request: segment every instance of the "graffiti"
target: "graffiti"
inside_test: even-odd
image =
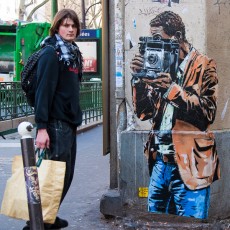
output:
[[[26,186],[28,201],[28,203],[35,204],[39,204],[41,202],[40,199],[40,195],[39,186],[38,177],[37,168],[34,166],[30,167],[25,167],[24,169],[24,173],[26,182]]]
[[[158,13],[162,10],[161,8],[157,8],[156,6],[152,7],[151,7],[143,9],[139,9],[139,15],[146,15],[144,16],[153,15]],[[171,3],[179,3],[179,0],[152,0],[152,2],[158,2],[162,4],[165,4],[166,5],[167,3],[170,8],[172,6]]]
[[[230,0],[215,0],[216,2],[215,1],[213,5],[218,7],[219,11],[219,15],[221,12],[221,5],[224,5],[226,8],[226,6],[230,6]]]
[[[174,2],[175,3],[179,3],[179,0],[152,0],[152,2],[156,2],[165,3]]]
[[[152,2],[159,2],[163,4],[168,4],[169,7],[171,7],[171,3],[179,3],[179,0],[152,0]]]
[[[219,179],[219,161],[215,146],[215,141],[213,133],[207,129],[214,122],[216,107],[217,86],[216,65],[214,60],[210,62],[208,57],[202,54],[194,47],[191,48],[184,34],[185,26],[180,16],[172,11],[164,11],[155,16],[150,22],[150,30],[153,37],[144,37],[141,33],[139,39],[139,52],[135,53],[130,63],[131,73],[132,77],[131,81],[133,109],[136,117],[142,121],[152,120],[152,125],[148,140],[145,145],[144,152],[148,159],[148,163],[150,178],[148,193],[148,211],[159,213],[167,213],[204,219],[208,216],[208,205],[210,193],[210,184],[215,180]],[[204,78],[204,71],[208,63],[209,68],[206,80]],[[226,115],[227,102],[225,108],[222,114],[222,118]],[[208,96],[208,103],[201,103]],[[204,149],[207,150],[204,157]],[[201,82],[197,79],[203,79]],[[212,142],[212,146],[208,143]],[[216,177],[212,177],[215,173]],[[141,195],[146,196],[142,192]]]
[[[151,8],[139,9],[139,13],[137,14],[147,16],[151,15],[155,15],[157,11],[158,13],[159,11],[160,10],[155,8],[157,7],[149,7]]]

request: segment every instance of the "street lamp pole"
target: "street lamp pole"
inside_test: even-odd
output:
[[[58,4],[57,0],[52,0],[52,13],[51,11],[52,15],[52,19],[53,19],[58,10]]]
[[[82,14],[82,29],[85,29],[86,27],[85,21],[86,23],[85,14],[85,0],[81,0]]]

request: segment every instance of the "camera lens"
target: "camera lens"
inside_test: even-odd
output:
[[[162,38],[161,34],[157,33],[158,34],[154,34],[153,37],[154,40],[161,40]]]
[[[158,55],[154,54],[148,56],[148,60],[149,64],[153,65],[157,63],[158,61]]]

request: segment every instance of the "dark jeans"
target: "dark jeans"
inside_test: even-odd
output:
[[[70,187],[73,178],[75,165],[76,155],[76,128],[65,122],[58,120],[53,120],[49,122],[47,129],[48,134],[50,138],[50,148],[48,152],[48,158],[52,160],[61,161],[66,162],[66,170],[64,184],[63,192],[62,196],[61,201],[62,202]]]

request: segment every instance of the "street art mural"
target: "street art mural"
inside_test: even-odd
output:
[[[210,130],[210,125],[214,122],[216,114],[218,81],[215,61],[197,50],[186,38],[185,25],[180,16],[172,11],[163,11],[151,19],[149,23],[149,34],[139,35],[139,49],[132,58],[130,65],[132,77],[131,81],[133,109],[136,116],[142,121],[151,120],[152,125],[148,140],[145,146],[144,151],[148,159],[150,179],[148,194],[148,212],[166,213],[203,219],[208,217],[208,212],[210,201],[210,185],[220,177],[219,161],[217,153],[214,135]],[[164,1],[152,1],[161,3]]]
[[[179,0],[152,0],[152,2],[154,2],[167,3],[170,7],[170,5],[172,2],[175,3],[179,3]]]

